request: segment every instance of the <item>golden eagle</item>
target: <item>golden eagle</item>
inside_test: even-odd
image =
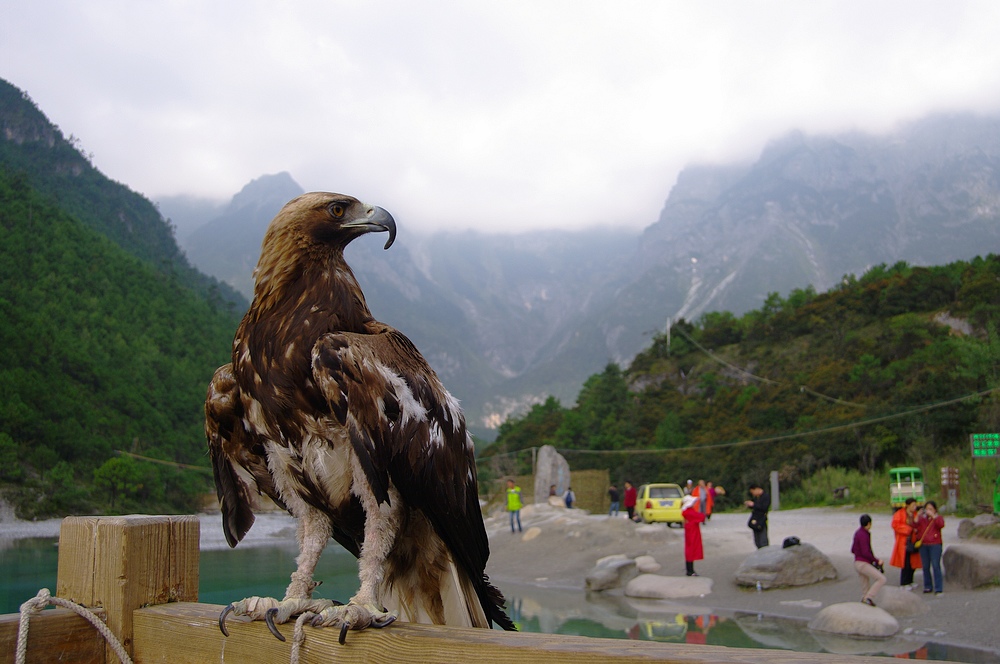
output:
[[[484,573],[490,550],[479,503],[473,447],[460,407],[410,340],[397,330],[374,319],[343,251],[352,240],[368,233],[388,231],[387,250],[396,237],[396,224],[389,212],[337,193],[308,193],[288,202],[268,226],[255,274],[254,298],[234,337],[231,362],[216,370],[206,400],[206,432],[227,542],[235,547],[253,525],[254,493],[264,493],[296,517],[299,555],[283,600],[253,597],[229,604],[219,617],[221,630],[229,613],[265,620],[278,638],[283,638],[274,626],[306,611],[316,613],[313,624],[341,626],[341,643],[348,629],[383,627],[399,617],[410,621],[489,628],[494,622],[505,629],[515,629],[504,609],[504,598]],[[346,604],[312,599],[314,566],[331,536],[358,558],[360,589]]]

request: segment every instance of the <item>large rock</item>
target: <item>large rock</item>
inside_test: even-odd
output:
[[[711,593],[713,583],[710,578],[701,576],[683,577],[675,577],[652,574],[642,574],[629,581],[625,588],[624,593],[627,597],[647,599],[674,599],[690,597],[700,597]]]
[[[945,569],[945,578],[948,583],[953,583],[968,588],[974,588],[985,585],[1000,583],[1000,545],[963,543],[948,546],[945,550],[943,557],[943,565]]]
[[[897,586],[885,585],[879,592],[874,601],[878,607],[898,618],[917,616],[929,611],[929,605],[923,601],[921,595]]]
[[[832,604],[821,610],[809,623],[808,627],[812,630],[822,632],[871,638],[887,638],[896,634],[899,630],[899,624],[895,617],[881,608],[869,606],[860,602]]]
[[[634,560],[623,554],[617,554],[599,559],[592,570],[588,573],[585,579],[585,589],[589,591],[602,591],[621,587],[639,574]]]
[[[1000,518],[991,514],[981,514],[969,519],[962,519],[959,523],[957,531],[959,539],[966,539],[970,537],[974,528],[994,525],[1000,522]]]
[[[534,486],[534,502],[539,503],[544,503],[548,501],[550,485],[555,485],[557,494],[561,499],[570,484],[570,468],[568,462],[550,445],[544,445],[539,450],[536,458]]]
[[[758,549],[743,561],[735,574],[735,580],[738,585],[753,587],[759,582],[763,589],[787,586],[801,586],[837,578],[837,571],[828,557],[811,544],[804,543],[786,548],[771,546]]]
[[[653,556],[645,555],[635,557],[635,560],[638,572],[644,574],[652,574],[660,571],[662,567],[655,559]]]

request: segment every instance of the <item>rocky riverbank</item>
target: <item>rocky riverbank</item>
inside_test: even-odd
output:
[[[616,519],[543,505],[526,507],[522,512],[523,533],[511,534],[506,513],[494,513],[485,520],[491,543],[490,576],[500,586],[545,588],[583,591],[586,577],[599,559],[612,555],[651,556],[660,566],[657,575],[684,577],[683,530],[659,525],[632,524],[622,517]],[[771,513],[769,533],[771,543],[780,546],[785,537],[795,536],[826,554],[837,570],[837,579],[805,586],[755,591],[738,586],[734,576],[741,563],[755,551],[744,513],[715,514],[702,528],[705,559],[696,563],[698,574],[712,581],[705,596],[688,597],[681,602],[693,613],[710,613],[714,611],[744,611],[800,620],[813,619],[826,605],[859,602],[861,592],[849,547],[861,512],[850,507],[798,509]],[[928,609],[899,617],[900,637],[925,638],[1000,652],[1000,630],[996,630],[996,611],[1000,603],[1000,585],[968,590],[948,581],[946,571],[945,592],[939,596],[921,594],[921,572],[916,573],[916,601]],[[872,543],[875,554],[888,560],[893,542],[889,513],[873,515]],[[945,547],[957,543],[958,520],[946,517]],[[887,591],[898,593],[899,569],[886,567]],[[621,589],[606,592],[610,602],[622,597]],[[647,600],[643,610],[652,610]]]

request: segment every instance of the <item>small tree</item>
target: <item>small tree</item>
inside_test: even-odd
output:
[[[97,490],[108,492],[110,508],[114,509],[116,502],[119,498],[126,498],[134,496],[142,487],[140,470],[134,460],[128,457],[112,457],[94,471],[94,485]]]

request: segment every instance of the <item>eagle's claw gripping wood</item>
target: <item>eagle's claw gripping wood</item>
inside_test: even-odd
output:
[[[344,644],[348,630],[361,630],[367,628],[383,628],[394,622],[397,617],[395,613],[386,611],[374,605],[349,604],[329,607],[318,613],[311,623],[315,627],[340,625],[341,629],[339,637],[340,644]]]
[[[226,626],[226,620],[229,614],[248,617],[254,620],[263,620],[273,635],[281,641],[286,640],[274,624],[285,624],[294,616],[307,612],[318,613],[339,606],[340,603],[332,600],[312,599],[289,599],[281,600],[265,597],[251,597],[230,604],[222,611],[219,617],[220,630],[225,636],[229,636]]]

